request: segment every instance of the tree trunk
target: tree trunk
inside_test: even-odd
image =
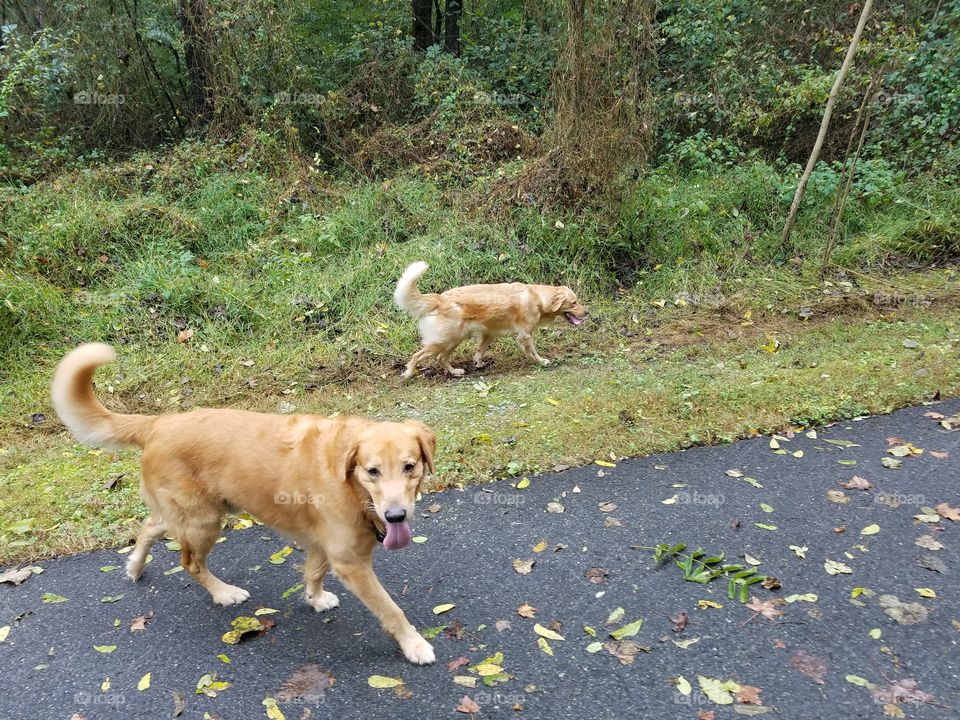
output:
[[[212,86],[213,74],[210,35],[210,14],[205,0],[180,0],[180,8],[179,15],[185,39],[184,49],[189,85],[189,96],[194,118],[204,123],[210,120],[215,109],[214,90]]]
[[[814,146],[798,185],[787,218],[781,239],[781,247],[786,250],[789,238],[796,220],[796,216],[803,197],[808,180],[818,160],[827,132],[836,100],[850,67],[866,22],[872,7],[872,0],[865,0],[858,23],[837,77],[831,89]]]
[[[412,0],[413,22],[413,30],[414,46],[416,50],[424,51],[434,44],[434,35],[432,26],[433,4],[433,0]]]
[[[462,12],[462,4],[461,0],[446,0],[445,17],[445,25],[444,48],[445,51],[455,56],[459,56],[461,51],[460,44],[460,32],[459,23]]]

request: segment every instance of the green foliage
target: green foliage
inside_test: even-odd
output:
[[[695,583],[706,584],[717,578],[727,579],[727,594],[730,600],[736,599],[743,603],[749,602],[750,597],[749,586],[767,581],[767,576],[757,574],[756,569],[738,564],[723,564],[724,553],[710,557],[701,547],[689,553],[684,553],[686,544],[671,545],[663,543],[654,548],[653,560],[660,565],[672,559],[683,572],[684,580]]]

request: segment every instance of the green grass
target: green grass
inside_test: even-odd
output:
[[[498,362],[485,372],[474,372],[463,379],[423,378],[401,385],[395,373],[306,391],[300,382],[279,383],[291,392],[247,393],[241,405],[276,412],[282,402],[293,404],[298,412],[362,414],[380,418],[420,418],[436,429],[439,439],[436,486],[461,485],[615,456],[639,455],[704,443],[725,442],[754,434],[871,413],[882,413],[941,394],[947,396],[960,393],[960,321],[953,307],[902,310],[896,316],[852,323],[846,317],[809,323],[790,321],[775,326],[782,347],[775,354],[765,351],[766,328],[746,327],[693,312],[677,319],[694,342],[670,349],[670,333],[657,333],[649,341],[610,337],[606,345],[586,346],[550,369],[530,368],[512,353],[494,352]],[[123,543],[145,512],[136,495],[138,453],[92,450],[76,445],[62,429],[49,427],[8,439],[0,452],[0,481],[7,490],[0,499],[0,514],[7,529],[0,533],[0,563]],[[143,356],[122,354],[120,363],[101,372],[101,386],[119,386],[142,371]],[[159,386],[140,405],[154,401],[157,411],[175,408],[182,400],[181,385]],[[260,378],[271,361],[268,352],[248,374]],[[30,532],[13,533],[8,526],[31,517]],[[196,349],[176,348],[181,359],[200,356]],[[115,393],[109,404],[123,407],[125,393]],[[104,485],[121,473],[125,476],[109,491]],[[557,349],[546,337],[540,342],[545,352]],[[918,348],[903,347],[905,338],[918,341]],[[739,335],[723,341],[721,328]]]
[[[554,218],[527,206],[491,217],[479,210],[490,176],[461,188],[412,174],[380,182],[331,180],[264,142],[246,147],[189,144],[21,188],[0,187],[0,229],[13,241],[0,248],[0,449],[4,494],[0,499],[0,562],[97,547],[127,537],[138,514],[135,455],[91,452],[74,446],[53,417],[46,390],[56,362],[79,341],[102,340],[117,346],[122,360],[97,377],[102,396],[118,411],[157,412],[229,405],[275,411],[286,402],[305,412],[421,417],[438,429],[441,441],[439,484],[460,484],[607,456],[667,450],[695,442],[724,441],[765,429],[881,411],[958,389],[955,322],[960,195],[945,177],[905,179],[888,197],[851,199],[836,254],[837,266],[821,281],[818,271],[830,201],[810,192],[788,253],[779,249],[779,231],[789,199],[789,179],[758,161],[710,175],[655,172],[635,184],[621,208]],[[417,347],[415,322],[392,307],[392,288],[403,267],[419,258],[432,263],[420,286],[429,291],[466,283],[514,280],[571,284],[592,311],[592,320],[580,328],[555,326],[537,335],[540,352],[563,362],[545,371],[530,368],[511,341],[494,345],[492,368],[455,382],[429,374],[404,387],[397,378],[402,364]],[[760,350],[770,332],[784,344],[776,355]],[[103,491],[102,484],[116,473],[126,473],[115,489]],[[920,351],[901,346],[907,336],[921,341]],[[194,333],[186,343],[176,339],[184,328]]]

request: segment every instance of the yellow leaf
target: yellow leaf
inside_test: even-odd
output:
[[[275,698],[266,697],[262,702],[264,706],[267,717],[271,720],[286,720],[285,716],[277,705]]]
[[[538,640],[538,647],[546,654],[552,657],[554,653],[551,647],[545,638],[541,637]]]
[[[499,674],[503,672],[503,667],[499,665],[489,662],[483,662],[472,668],[476,673],[482,677]]]
[[[814,593],[806,593],[804,594],[796,594],[790,595],[784,598],[786,603],[791,603],[799,601],[814,603],[818,601],[818,595]]]
[[[147,672],[139,681],[137,687],[138,691],[143,691],[147,690],[150,686],[151,682],[151,672]]]
[[[454,683],[465,687],[472,688],[476,688],[477,678],[470,676],[464,676],[454,676],[453,679]]]
[[[876,640],[880,639],[883,631],[879,628],[873,628],[868,633],[869,637]]]
[[[231,660],[230,659],[227,655],[223,654],[218,654],[217,657],[221,661],[226,664],[231,664]]]
[[[856,598],[860,596],[866,589],[862,587],[854,587],[851,591],[851,598]]]
[[[937,596],[933,589],[923,587],[925,588],[915,588],[916,592],[922,597],[927,598],[936,598]]]
[[[544,638],[557,641],[561,641],[565,638],[558,633],[542,626],[542,625],[538,623],[534,625],[534,632]]]
[[[549,397],[546,398],[546,399],[548,403],[554,406],[555,406],[559,405],[559,401],[553,398]]]
[[[689,696],[691,692],[692,688],[690,683],[682,676],[678,676],[676,679],[676,685],[678,692],[685,696]]]
[[[731,680],[723,681],[699,675],[697,677],[701,691],[713,702],[722,705],[733,704],[734,699],[733,694],[740,690],[739,684]]]
[[[604,460],[596,459],[595,464],[602,467],[611,468],[615,468],[616,464]]]
[[[698,606],[702,609],[710,608],[721,609],[724,605],[711,600],[702,599],[698,601]]]
[[[880,532],[880,526],[876,524],[872,524],[865,527],[860,531],[860,535],[865,536],[874,535]]]
[[[594,642],[586,645],[586,651],[592,654],[598,652],[603,648],[603,644],[599,642]]]
[[[524,489],[530,486],[530,481],[529,477],[523,477],[516,485],[516,489]]]
[[[101,653],[108,654],[113,652],[117,649],[117,645],[94,645],[93,649]]]
[[[397,687],[404,684],[401,678],[397,678],[378,675],[371,675],[368,679],[368,685],[373,688],[382,689]]]
[[[547,547],[547,543],[545,539],[543,539],[535,545],[532,549],[534,553],[540,553],[544,551]]]
[[[0,627],[0,642],[5,641],[9,634],[11,629],[9,625]]]
[[[780,445],[778,441],[774,438],[772,438],[769,442],[769,447],[772,449],[779,449]]]
[[[433,612],[435,615],[439,615],[449,611],[456,607],[456,605],[452,603],[446,603],[438,605],[433,608]]]
[[[267,607],[259,608],[259,609],[255,610],[254,615],[257,616],[272,614],[280,612],[275,609]]]

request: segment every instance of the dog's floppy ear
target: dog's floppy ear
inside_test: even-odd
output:
[[[436,450],[436,437],[434,433],[428,426],[421,422],[416,420],[408,420],[404,423],[415,430],[423,461],[425,465],[431,474],[435,473],[434,457]]]
[[[359,449],[358,445],[355,443],[348,448],[345,460],[345,473],[344,477],[348,482],[353,478],[354,472],[357,462],[357,457]]]
[[[574,301],[575,296],[571,289],[565,286],[561,286],[556,288],[553,296],[550,302],[549,311],[554,313],[559,312],[564,303],[570,301],[570,302]]]

